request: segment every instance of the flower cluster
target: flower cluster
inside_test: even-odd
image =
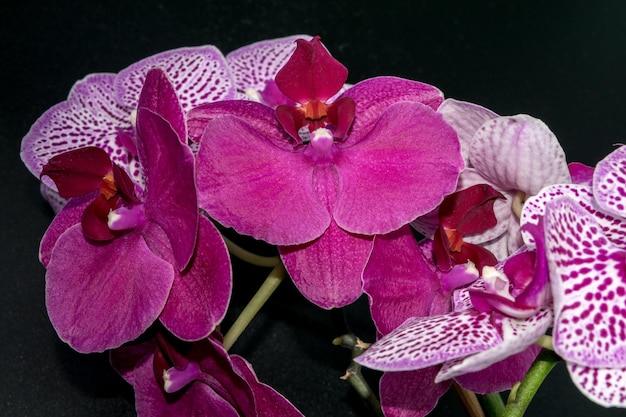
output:
[[[485,394],[508,390],[524,378],[541,349],[536,343],[552,328],[553,350],[566,362],[574,383],[592,400],[605,406],[626,406],[626,268],[626,150],[618,148],[595,168],[568,164],[556,137],[542,121],[527,115],[502,116],[475,104],[445,98],[433,85],[386,75],[346,85],[348,70],[328,52],[319,38],[303,35],[254,43],[223,56],[215,46],[176,49],[144,59],[115,74],[93,74],[76,83],[67,100],[45,111],[23,139],[21,156],[28,169],[42,181],[42,193],[57,213],[41,242],[40,260],[46,267],[46,308],[59,337],[80,353],[110,351],[112,366],[134,387],[138,415],[299,416],[300,412],[280,394],[257,379],[248,361],[226,352],[232,341],[220,333],[220,325],[228,309],[233,279],[227,244],[215,224],[278,246],[279,261],[303,296],[323,309],[344,307],[366,293],[379,340],[354,360],[362,365],[384,371],[379,387],[382,410],[386,416],[427,415],[454,381],[469,391]]]

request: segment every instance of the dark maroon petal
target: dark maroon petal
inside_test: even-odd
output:
[[[348,70],[338,61],[332,57],[321,43],[319,37],[315,37],[309,41],[298,38],[296,50],[290,59],[277,74],[275,80],[278,87],[287,97],[299,103],[303,104],[314,100],[325,101],[340,91],[347,78]]]
[[[456,229],[461,235],[480,233],[498,224],[493,209],[493,204],[497,198],[505,198],[502,194],[498,192],[492,187],[486,184],[478,184],[454,193],[445,198],[440,207],[439,212],[440,224],[448,229]]]
[[[115,233],[108,228],[108,213],[116,208],[119,197],[115,197],[111,199],[107,199],[100,194],[86,208],[82,215],[81,222],[82,228],[84,233],[87,238],[97,241],[107,241],[112,239],[115,237]]]
[[[69,198],[85,194],[97,189],[102,182],[104,177],[112,171],[112,163],[107,153],[103,150],[96,147],[90,146],[77,149],[60,154],[50,159],[46,165],[42,169],[41,176],[48,176],[54,181],[62,198]]]
[[[331,123],[335,124],[335,128],[333,132],[333,136],[339,138],[345,137],[348,131],[351,126],[355,116],[355,111],[356,105],[353,99],[349,97],[343,97],[330,104],[327,108],[328,118]]]
[[[166,120],[157,114],[145,108],[140,108],[137,116],[138,150],[140,159],[146,175],[146,193],[144,204],[146,217],[160,226],[167,235],[174,253],[175,260],[179,270],[183,270],[190,260],[194,250],[198,224],[198,210],[195,178],[194,157],[189,147],[181,142],[177,134]]]
[[[305,115],[303,109],[300,107],[295,107],[287,105],[281,105],[276,108],[276,117],[287,133],[298,141],[301,141],[300,137],[298,133],[299,129],[305,125]]]
[[[146,108],[159,115],[169,122],[181,141],[186,143],[187,135],[187,130],[183,111],[175,90],[165,72],[159,68],[154,68],[148,72],[142,89],[137,108]]]
[[[433,260],[437,266],[441,271],[446,272],[452,268],[453,264],[450,253],[450,244],[449,240],[442,227],[441,226],[436,229],[433,239]]]
[[[467,261],[472,261],[480,272],[484,266],[494,266],[498,263],[495,255],[488,250],[478,245],[464,242],[460,252],[456,252],[450,251],[450,255],[451,257],[457,265],[467,263]]]
[[[119,193],[122,198],[129,202],[137,202],[138,200],[135,193],[135,185],[130,178],[126,172],[114,163],[112,168],[115,185]]]

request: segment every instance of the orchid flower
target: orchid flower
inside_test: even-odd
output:
[[[626,358],[624,354],[626,335],[626,281],[625,270],[626,248],[626,197],[625,184],[626,148],[621,146],[597,164],[593,178],[593,185],[565,185],[548,187],[527,202],[522,220],[532,225],[543,219],[545,226],[547,256],[549,261],[555,318],[553,333],[555,351],[564,359],[573,382],[589,399],[603,406],[626,407]]]
[[[523,202],[526,198],[535,194],[545,186],[560,183],[571,183],[571,177],[565,159],[565,155],[555,136],[542,121],[527,115],[501,116],[477,104],[448,99],[437,110],[458,133],[462,151],[466,166],[459,179],[458,190],[480,183],[490,184],[506,198],[495,202],[494,209],[498,220],[496,226],[481,233],[466,236],[467,243],[480,244],[494,253],[499,261],[522,246],[522,241],[519,232],[519,216]],[[436,224],[433,213],[430,218],[419,219],[413,225],[427,237],[431,237]]]
[[[63,198],[71,198],[54,220],[42,240],[40,257],[46,268],[46,303],[50,319],[61,339],[80,352],[91,352],[114,348],[139,336],[158,318],[174,334],[185,340],[201,339],[211,333],[224,316],[232,285],[229,257],[219,232],[208,220],[199,217],[196,197],[194,159],[191,151],[183,140],[184,124],[177,124],[184,116],[172,86],[163,70],[155,69],[148,72],[137,111],[137,153],[145,174],[145,189],[133,183],[123,169],[110,160],[107,153],[96,147],[80,148],[54,157],[43,169],[43,173],[54,180]]]
[[[166,335],[159,333],[156,337],[140,343],[123,346],[111,352],[111,361],[114,367],[126,381],[132,385],[135,391],[136,412],[139,417],[179,416],[268,417],[280,416],[291,417],[302,417],[301,413],[287,400],[275,390],[259,381],[249,363],[244,359],[236,355],[228,355],[221,344],[221,336],[217,331],[208,337],[192,343],[185,343],[170,340]]]
[[[437,206],[455,187],[458,175],[463,166],[456,134],[435,111],[442,100],[440,91],[429,85],[393,77],[374,78],[360,82],[336,97],[346,81],[347,71],[322,45],[318,37],[309,40],[299,39],[294,54],[276,76],[276,84],[283,94],[296,104],[283,104],[275,109],[252,101],[224,102],[204,105],[191,111],[188,116],[191,137],[199,137],[200,145],[197,157],[199,204],[208,214],[223,225],[278,246],[283,262],[298,288],[309,300],[324,308],[348,305],[362,293],[361,274],[370,252],[374,235],[393,231]]]
[[[170,78],[184,113],[202,103],[235,98],[235,86],[228,66],[221,52],[214,45],[171,50],[146,58],[128,67],[117,74],[107,73],[92,74],[77,82],[70,91],[68,99],[50,108],[34,123],[22,142],[21,157],[27,167],[35,176],[39,177],[43,166],[54,156],[75,149],[92,146],[104,149],[114,163],[128,173],[135,183],[143,185],[144,177],[137,154],[135,121],[140,93],[148,71],[153,68],[162,68]],[[41,192],[57,213],[66,201],[57,195],[55,183],[44,177]],[[177,121],[179,127],[184,126],[184,119]],[[186,141],[186,135],[180,138]]]

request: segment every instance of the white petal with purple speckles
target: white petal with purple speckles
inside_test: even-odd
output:
[[[574,383],[583,394],[592,401],[604,407],[626,407],[626,368],[593,368],[567,363],[567,367],[571,378]]]
[[[36,121],[22,141],[21,156],[25,164],[34,175],[39,176],[43,165],[52,157],[67,151],[87,146],[96,146],[105,150],[114,162],[122,167],[137,180],[141,177],[136,158],[131,158],[128,152],[117,139],[118,132],[132,132],[131,111],[116,102],[113,93],[114,74],[91,74],[75,84],[70,92],[67,100],[52,107]],[[54,183],[46,177],[42,180],[56,191]]]
[[[526,349],[537,341],[540,336],[544,335],[546,330],[551,326],[553,317],[551,309],[544,309],[534,316],[523,320],[510,318],[507,317],[502,320],[501,327],[503,342],[494,347],[472,355],[447,362],[442,368],[436,378],[435,382],[440,382],[464,374],[479,371],[486,368],[491,365]]]
[[[188,111],[192,108],[204,103],[233,99],[235,98],[235,88],[233,79],[222,53],[215,46],[206,46],[181,48],[164,52],[144,59],[128,67],[120,72],[115,80],[115,91],[117,99],[122,103],[132,108],[136,108],[146,75],[151,68],[160,67],[167,73],[169,79],[173,85],[184,112]]]
[[[555,315],[555,324],[553,332],[555,351],[565,359],[578,364],[595,367],[626,367],[626,272],[626,251],[616,248],[604,235],[598,222],[573,200],[566,198],[561,198],[548,204],[545,217],[546,249],[549,264]]]
[[[486,178],[503,189],[511,189],[520,190],[529,195],[534,195],[547,185],[561,183],[571,183],[571,179],[565,158],[565,154],[553,133],[549,129],[542,121],[527,115],[518,115],[506,117],[500,117],[488,121],[481,126],[474,136],[470,146],[469,158],[472,165]]]
[[[490,313],[478,313],[474,309],[461,312],[454,312],[444,315],[409,319],[393,331],[375,343],[363,354],[354,359],[364,366],[385,371],[402,371],[419,369],[491,348],[503,342],[495,327],[490,323]]]
[[[593,178],[593,190],[594,196],[600,207],[609,212],[621,217],[626,217],[626,147],[622,146],[614,151],[598,163],[595,170]]]
[[[296,39],[302,39],[311,40],[311,35],[294,35],[281,38],[257,42],[243,47],[229,53],[226,57],[226,61],[234,78],[236,89],[237,87],[237,99],[250,99],[250,96],[246,95],[246,90],[251,89],[257,92],[265,90],[266,82],[274,79],[277,72],[281,69],[291,56],[295,50],[296,44]]]

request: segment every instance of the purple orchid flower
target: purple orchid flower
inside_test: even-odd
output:
[[[178,341],[171,341],[163,334],[142,343],[123,346],[111,352],[111,361],[114,367],[126,381],[132,385],[135,391],[136,410],[139,417],[183,416],[263,417],[283,416],[288,417],[302,417],[301,413],[287,400],[275,390],[259,381],[249,363],[244,359],[236,355],[228,355],[221,343],[221,335],[216,332],[207,338],[191,343],[182,343]]]
[[[372,78],[357,84],[336,97],[347,77],[347,70],[331,56],[316,37],[308,41],[299,39],[294,54],[276,76],[276,84],[284,95],[297,105],[283,104],[275,109],[250,101],[224,102],[205,105],[191,111],[188,118],[191,137],[202,135],[197,156],[199,204],[209,215],[227,227],[278,246],[284,264],[301,292],[314,303],[325,308],[343,306],[355,300],[362,292],[361,274],[371,250],[373,235],[390,232],[434,208],[455,186],[462,163],[456,134],[435,111],[442,100],[441,92],[429,85],[393,77]]]
[[[452,377],[465,388],[481,393],[498,392],[509,388],[524,376],[540,348],[532,345],[551,323],[551,311],[547,304],[549,293],[545,260],[536,262],[533,252],[522,252],[493,267],[484,267],[482,277],[472,265],[459,265],[440,277],[436,267],[428,261],[432,244],[428,241],[418,246],[410,232],[406,231],[376,237],[373,251],[364,273],[365,289],[370,299],[373,319],[382,338],[355,360],[363,365],[385,371],[380,383],[381,404],[386,416],[422,416],[429,413],[449,387]],[[466,285],[474,281],[471,285],[451,293],[451,284]]]
[[[51,321],[61,339],[80,352],[101,351],[119,346],[139,336],[158,318],[174,335],[186,340],[197,340],[211,333],[224,316],[231,290],[231,273],[229,257],[220,235],[212,223],[198,214],[195,181],[194,159],[190,149],[182,140],[183,125],[175,123],[183,119],[183,112],[172,86],[163,70],[156,69],[148,72],[137,111],[137,153],[145,174],[145,189],[133,184],[126,172],[110,160],[107,153],[96,147],[81,148],[56,156],[43,169],[43,175],[48,175],[55,181],[62,196],[73,197],[55,218],[42,240],[40,256],[46,268],[46,304]]]
[[[564,359],[573,382],[589,399],[603,406],[626,407],[626,361],[624,342],[626,338],[625,328],[626,278],[625,274],[626,238],[625,184],[626,148],[620,147],[598,163],[593,176],[592,185],[560,185],[548,187],[527,202],[522,219],[523,223],[535,224],[543,219],[545,225],[546,247],[550,270],[554,306],[555,322],[553,332],[555,351]]]
[[[475,184],[484,183],[491,185],[506,197],[496,202],[494,208],[498,220],[496,226],[485,231],[465,237],[468,243],[479,244],[494,253],[500,261],[523,245],[519,231],[519,212],[515,216],[514,211],[516,204],[521,211],[521,206],[527,197],[537,194],[544,186],[561,183],[571,183],[571,177],[565,159],[565,155],[555,136],[542,121],[527,115],[501,116],[476,104],[449,99],[443,102],[438,111],[450,125],[454,127],[458,134],[466,167],[460,176],[457,190],[464,189]],[[415,222],[414,226],[427,237],[431,236],[437,224],[433,214]]]
[[[122,70],[119,74],[103,73],[92,74],[79,81],[72,87],[67,100],[50,108],[34,123],[22,142],[21,157],[28,169],[39,178],[44,165],[54,156],[75,149],[92,146],[104,149],[115,164],[127,172],[135,183],[143,185],[144,175],[138,159],[134,121],[138,107],[140,93],[148,71],[153,68],[161,68],[168,74],[184,112],[202,103],[235,98],[235,86],[228,66],[221,52],[214,45],[171,50],[146,58]],[[58,197],[55,184],[45,177],[42,184],[42,193],[57,213],[67,200]],[[180,128],[184,125],[184,118],[176,122]],[[186,135],[180,138],[186,141]]]

